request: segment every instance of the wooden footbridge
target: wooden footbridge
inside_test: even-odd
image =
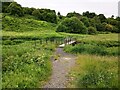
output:
[[[67,45],[73,45],[73,46],[78,43],[76,39],[76,38],[71,37],[67,37],[65,38],[51,38],[53,39],[49,38],[43,39],[35,40],[35,47],[36,47],[38,43],[43,44],[45,44],[54,43],[58,45],[58,47],[62,48],[66,46]]]
[[[65,47],[67,45],[73,45],[73,47],[76,43],[77,45],[77,43],[76,39],[70,38],[66,38],[64,41],[64,43],[58,46],[61,48]]]

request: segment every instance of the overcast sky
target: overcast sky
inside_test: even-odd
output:
[[[73,11],[77,12],[81,14],[86,11],[95,12],[97,14],[101,14],[101,13],[105,15],[107,17],[111,17],[112,15],[117,16],[118,16],[118,1],[120,1],[120,0],[13,0],[15,1],[22,5],[23,7],[27,7],[42,8],[46,8],[54,10],[56,10],[57,13],[59,11],[62,15],[66,15],[69,12],[73,12]]]

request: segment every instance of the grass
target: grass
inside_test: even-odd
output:
[[[71,78],[71,83],[70,81],[68,87],[71,88],[118,88],[118,57],[110,56],[112,57],[104,56],[88,55],[81,54],[83,55],[79,55],[77,61],[76,60],[76,65],[72,70],[69,75],[69,78]]]
[[[78,56],[75,67],[71,70],[68,76],[70,79],[70,81],[67,87],[70,88],[118,88],[118,55],[120,55],[120,53],[118,49],[120,45],[120,43],[118,40],[118,34],[110,33],[111,34],[106,34],[90,35],[86,35],[80,38],[77,35],[78,44],[74,46],[70,45],[64,47],[64,51],[68,52],[69,53],[77,54]]]
[[[71,53],[77,54],[78,53],[90,54],[103,55],[113,55],[115,56],[120,55],[120,53],[118,49],[119,45],[120,47],[120,42],[118,40],[118,34],[101,34],[99,35],[86,35],[86,37],[81,38],[77,38],[77,39],[79,43],[77,45],[73,46],[69,45],[64,48],[65,51]]]
[[[55,48],[55,46],[50,44],[50,43],[47,45],[42,44],[41,46],[38,42],[35,47],[34,44],[34,42],[30,41],[32,42],[28,41],[30,42],[26,42],[16,45],[3,45],[2,50],[3,50],[2,59],[2,87],[5,88],[38,88],[42,86],[43,82],[44,81],[48,79],[48,78],[51,74],[51,65],[50,58]]]
[[[102,55],[103,56],[108,55],[112,55],[116,56],[120,55],[120,53],[118,49],[118,47],[109,47],[101,46],[94,44],[95,45],[87,44],[81,44],[74,46],[70,46],[70,45],[65,47],[64,50],[67,52],[75,54],[79,53],[79,54],[83,53],[81,54],[91,54],[94,55],[92,54],[98,55]]]
[[[81,43],[75,46],[69,46],[69,45],[65,47],[65,51],[72,53],[78,54],[79,55],[78,60],[77,59],[75,70],[72,71],[73,75],[75,72],[75,76],[71,76],[75,78],[75,79],[72,84],[76,87],[117,87],[116,79],[113,78],[117,77],[117,72],[116,74],[117,70],[116,64],[117,66],[116,56],[117,56],[119,52],[118,51],[119,44],[118,39],[118,34],[116,34],[112,33],[108,34],[88,35],[76,34],[56,32],[55,31],[57,25],[52,23],[49,23],[44,21],[36,20],[31,16],[27,16],[18,18],[13,16],[6,15],[3,19],[2,24],[3,24],[3,28],[2,33],[0,36],[2,36],[2,87],[5,88],[36,88],[43,87],[41,86],[45,83],[42,83],[48,80],[48,78],[51,74],[52,68],[50,60],[50,57],[53,56],[57,60],[59,56],[60,55],[53,55],[53,53],[56,47],[59,43],[59,42],[63,43],[64,38],[68,37],[72,37],[77,39],[77,41]],[[96,86],[88,79],[91,78],[91,77],[96,80],[100,80],[98,78],[93,78],[95,77],[90,76],[92,71],[96,76],[96,75],[94,71],[95,66],[96,67],[95,71],[99,74],[100,74],[100,70],[103,70],[103,74],[113,79],[108,79],[108,78],[105,80],[112,81],[116,84],[107,83],[109,84],[107,84],[103,79],[104,83]],[[87,83],[86,84],[86,80],[89,80],[91,83]],[[110,73],[111,72],[115,74],[112,77]],[[111,56],[112,57],[104,56],[102,55],[107,55]],[[87,77],[88,78],[85,80],[83,79]],[[108,71],[108,75],[106,72],[104,71]],[[101,55],[102,56],[95,56],[97,55]],[[89,72],[85,74],[84,75],[85,72]],[[88,55],[88,54],[92,54],[93,55]],[[47,42],[46,44],[46,40],[48,40]],[[86,85],[88,86],[83,86]]]

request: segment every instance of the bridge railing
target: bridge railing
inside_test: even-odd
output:
[[[41,38],[38,40],[34,40],[35,46],[38,44],[49,44],[50,43],[58,45],[62,44],[66,44],[65,45],[70,43],[72,41],[76,41],[76,38],[72,37],[67,37],[63,38],[59,37],[61,38]]]

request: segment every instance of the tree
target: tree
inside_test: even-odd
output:
[[[91,13],[88,11],[84,12],[83,11],[83,16],[85,16],[89,18],[92,18],[96,16],[96,14],[95,13]]]
[[[98,16],[101,22],[101,23],[106,22],[106,16],[105,18],[104,14],[99,14]]]
[[[87,29],[83,23],[77,18],[76,17],[73,17],[69,18],[65,18],[58,26],[56,31],[64,32],[71,33],[77,33],[80,34],[78,33],[85,34],[87,33]]]
[[[110,24],[106,24],[105,29],[105,31],[110,32],[114,31],[113,30],[113,26]]]
[[[82,16],[78,13],[76,13],[75,11],[73,12],[68,13],[66,17],[71,18],[71,17],[75,17],[80,18]]]
[[[33,14],[36,18],[37,16],[37,19],[49,22],[53,23],[57,23],[57,18],[55,10],[45,9],[37,9],[33,11],[32,16]]]
[[[37,9],[33,8],[23,7],[24,14],[32,15],[32,12]]]
[[[61,15],[59,11],[57,15],[60,16]]]
[[[15,3],[17,2],[13,2],[8,6],[7,11],[10,15],[19,16],[24,16],[23,9],[20,4]]]
[[[34,15],[38,20],[40,16],[40,13],[38,9],[37,9],[33,11],[32,13],[33,17]]]
[[[80,21],[82,21],[86,27],[89,27],[90,25],[89,19],[88,18],[83,16],[84,17],[81,17]]]
[[[60,19],[64,18],[63,17],[60,13],[59,11],[58,14],[57,14],[59,18]]]
[[[7,10],[8,6],[13,2],[2,2],[2,13],[7,13]],[[1,3],[1,2],[0,1],[0,3]]]
[[[103,22],[105,23],[97,23],[96,26],[97,31],[100,31],[105,32],[105,27],[107,23]]]

